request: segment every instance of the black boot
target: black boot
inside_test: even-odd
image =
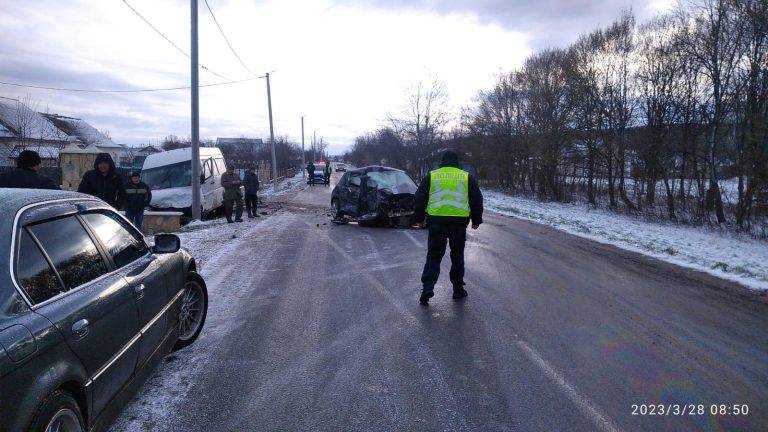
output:
[[[464,283],[460,285],[454,285],[453,290],[453,294],[452,298],[455,299],[462,299],[467,297],[468,293],[463,287]]]
[[[433,288],[429,288],[425,287],[423,290],[419,299],[419,303],[424,306],[428,305],[429,299],[433,297],[434,293]]]

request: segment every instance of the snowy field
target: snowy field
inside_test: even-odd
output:
[[[671,223],[652,222],[599,209],[592,209],[584,205],[544,202],[528,198],[511,196],[493,191],[484,191],[486,209],[506,215],[541,223],[569,233],[647,255],[686,267],[706,272],[722,278],[738,282],[755,290],[768,291],[768,242],[756,240],[752,238],[731,233],[716,232],[705,228],[684,226]]]

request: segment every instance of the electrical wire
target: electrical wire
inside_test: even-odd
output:
[[[97,93],[142,93],[183,90],[190,90],[191,86],[170,87],[166,88],[140,89],[93,89],[71,88],[54,87],[15,83],[11,82],[0,81],[0,85],[5,85],[17,87],[37,89],[66,92]],[[208,87],[212,87],[235,84],[266,78],[267,75],[239,80],[232,80],[224,82],[201,85],[197,86],[201,88]]]
[[[235,57],[243,67],[244,69],[254,76],[256,75],[243,61],[234,48],[225,34],[214,13],[211,7],[208,2],[208,0],[203,0],[212,18],[224,40],[227,44],[231,51]]]
[[[151,28],[159,35],[174,47],[175,49],[188,58],[191,58],[190,54],[189,54],[181,48],[169,38],[166,36],[155,26],[131,5],[126,0],[122,0],[124,4],[128,7]],[[218,77],[227,81],[232,81],[231,79],[219,74],[203,65],[199,64],[200,68]]]

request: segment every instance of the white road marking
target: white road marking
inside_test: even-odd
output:
[[[586,397],[580,394],[576,388],[572,385],[532,348],[524,340],[519,340],[515,343],[539,369],[556,384],[583,414],[591,420],[600,431],[607,432],[621,432],[620,428],[591,401]]]

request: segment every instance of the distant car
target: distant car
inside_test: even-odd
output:
[[[169,352],[189,345],[196,340],[205,322],[208,300],[205,282],[197,272],[196,260],[181,247],[179,237],[169,234],[156,234],[153,246],[120,214],[100,200],[79,193],[39,190],[0,189],[0,239],[0,280],[0,429],[4,431],[90,431],[106,429],[123,406]]]
[[[394,168],[379,166],[371,166],[346,172],[339,181],[332,192],[331,203],[335,210],[337,218],[347,216],[357,220],[359,225],[368,226],[380,225],[397,226],[409,226],[413,224],[416,184],[405,172]]]
[[[347,167],[345,164],[341,163],[337,163],[336,166],[336,172],[345,172],[347,171]]]
[[[315,164],[314,166],[315,168],[313,177],[315,184],[329,184],[329,181],[326,181],[325,173],[324,172],[325,168],[325,164]]]

